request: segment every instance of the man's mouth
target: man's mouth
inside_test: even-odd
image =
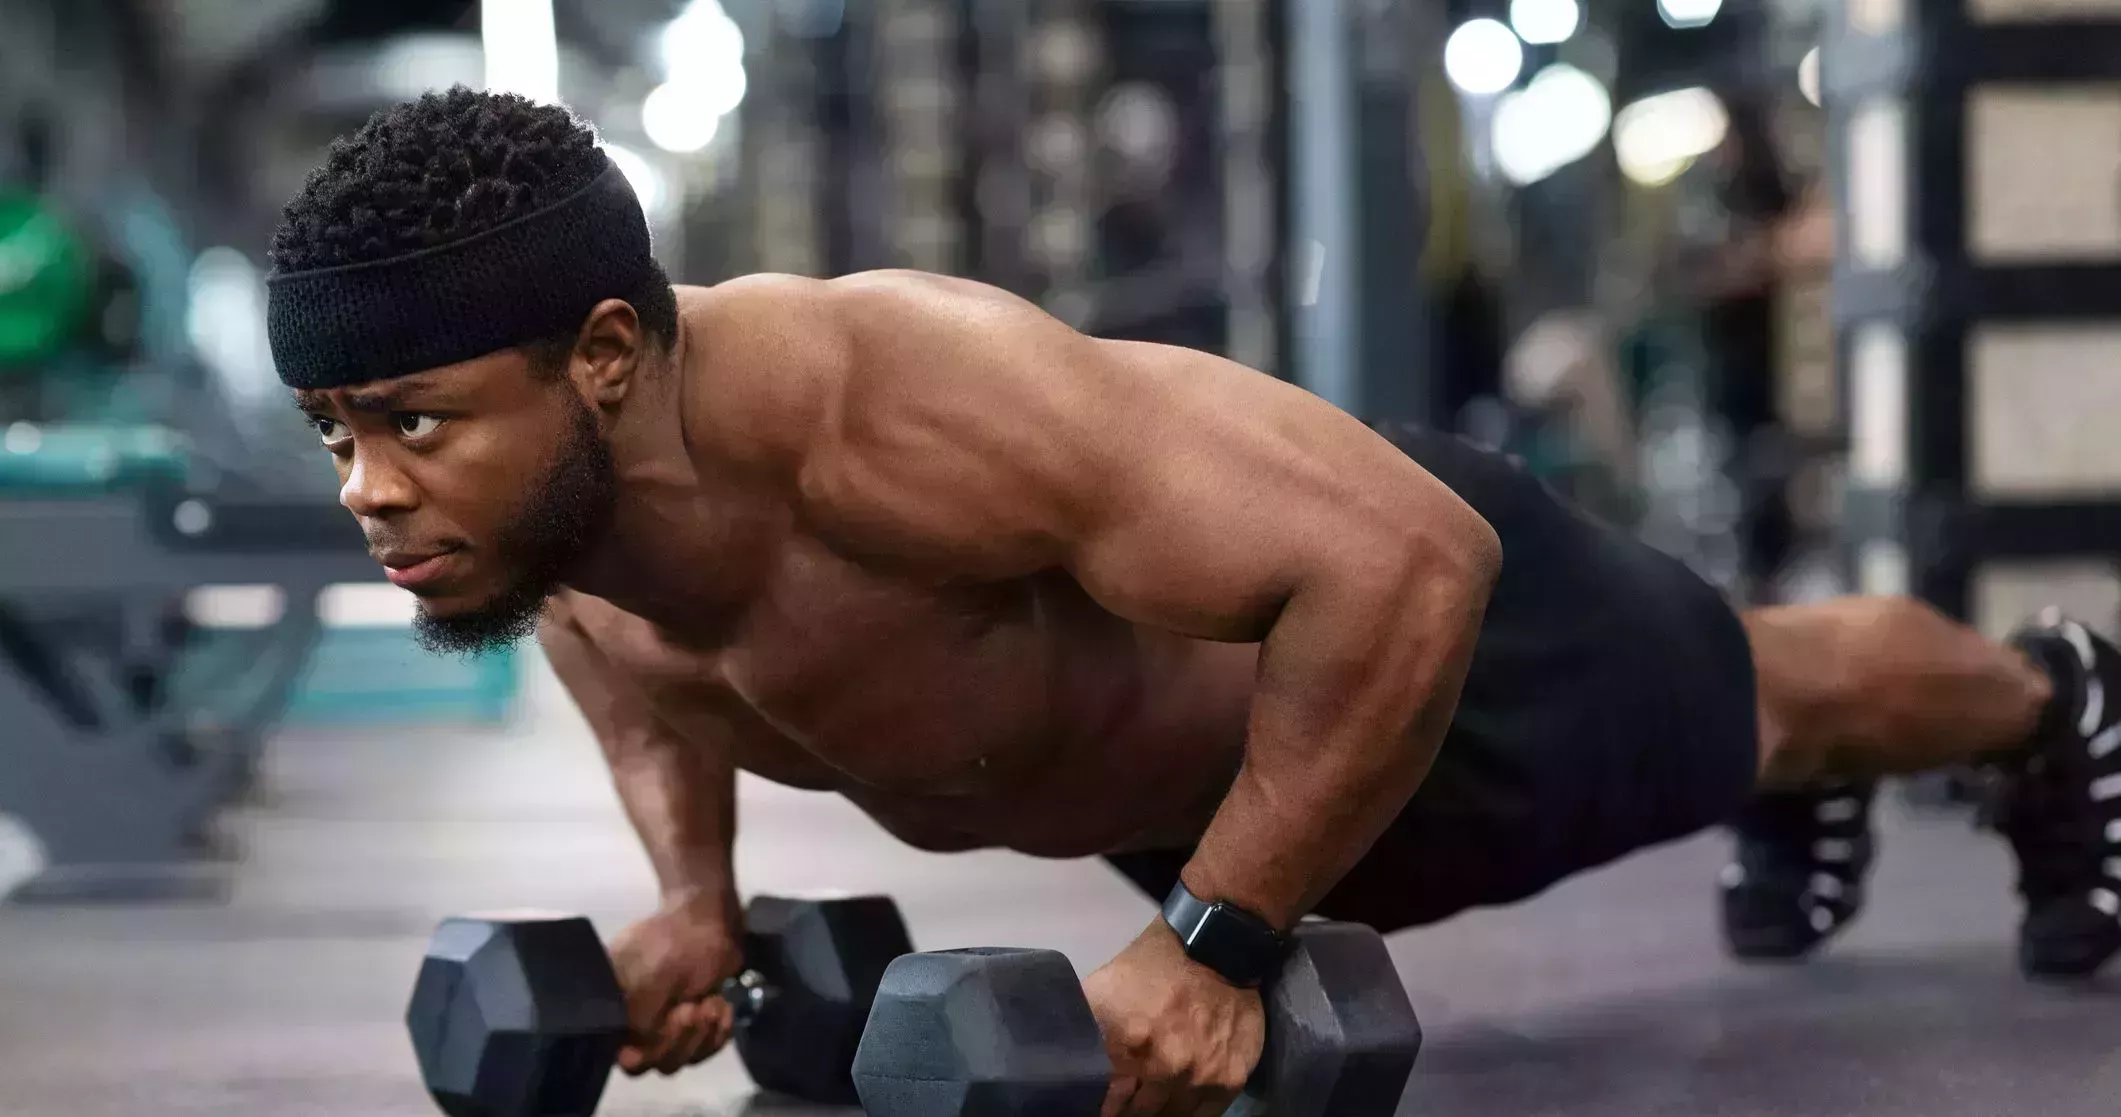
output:
[[[457,553],[455,547],[446,550],[417,552],[407,551],[390,551],[375,556],[385,568],[387,579],[399,588],[414,591],[431,584],[448,572],[450,558]]]

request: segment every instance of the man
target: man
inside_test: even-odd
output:
[[[1504,460],[1419,431],[1377,432],[1293,387],[1201,352],[1085,338],[1016,298],[974,283],[895,271],[825,281],[769,276],[674,292],[655,265],[632,192],[565,110],[459,89],[393,108],[338,145],[292,203],[275,241],[269,324],[278,365],[339,468],[343,497],[393,581],[421,598],[420,633],[436,649],[477,649],[537,631],[596,732],[663,889],[662,906],[613,947],[637,1030],[625,1068],[670,1072],[710,1054],[731,1028],[714,986],[737,966],[737,891],[730,871],[735,771],[843,794],[904,840],[930,850],[1002,846],[1052,858],[1105,854],[1171,904],[1085,985],[1117,1067],[1107,1114],[1218,1114],[1256,1061],[1277,936],[1313,910],[1391,930],[1530,895],[1575,872],[1727,819],[1752,793],[1989,757],[2018,773],[2009,828],[2026,873],[2025,964],[2036,972],[2088,972],[2121,945],[2104,857],[2121,855],[2107,687],[2121,681],[2115,649],[2060,620],[1998,646],[1910,601],[1857,600],[1736,615],[1683,567],[1574,512]],[[1822,882],[1848,876],[1852,850],[1799,828],[1777,849],[1795,950],[1808,949],[1854,908]]]

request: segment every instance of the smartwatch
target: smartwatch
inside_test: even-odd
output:
[[[1256,988],[1276,976],[1288,949],[1288,940],[1261,917],[1229,902],[1205,900],[1194,895],[1181,882],[1175,885],[1163,905],[1162,918],[1178,937],[1188,958],[1213,971],[1238,988]]]

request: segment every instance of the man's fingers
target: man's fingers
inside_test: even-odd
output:
[[[626,999],[628,1024],[635,1037],[643,1039],[654,1036],[660,1029],[672,1002],[667,986],[659,982],[643,982],[628,988]]]
[[[630,1048],[636,1053],[637,1069],[628,1069],[628,1073],[638,1075],[656,1068],[666,1059],[675,1036],[670,1013],[660,1012],[646,1019],[634,1018],[630,1023],[631,1038]],[[622,1070],[626,1066],[622,1060]]]
[[[686,1002],[673,1009],[664,1029],[672,1038],[655,1067],[664,1075],[674,1074],[711,1056],[729,1041],[734,1029],[734,1011],[727,1001],[718,996],[709,996],[697,1001]]]
[[[666,1043],[655,1063],[655,1070],[666,1076],[675,1074],[697,1060],[698,1052],[707,1033],[708,1023],[696,1003],[687,1002],[673,1008],[667,1018],[664,1027]]]
[[[1148,1078],[1138,1080],[1133,1095],[1120,1111],[1123,1117],[1170,1117],[1173,1089],[1169,1084]]]
[[[627,991],[626,1004],[629,1022],[636,1028],[644,1031],[654,1028],[674,1005],[675,999],[666,985],[659,983],[645,983]]]
[[[701,1002],[707,1025],[707,1032],[701,1056],[706,1057],[718,1051],[732,1040],[735,1024],[735,1008],[726,1000],[718,996],[711,996]]]
[[[637,1024],[632,1043],[621,1049],[618,1066],[629,1076],[638,1076],[653,1071],[666,1075],[673,1074],[709,1056],[729,1041],[734,1027],[733,1010],[720,996],[709,996],[701,1000],[678,1003],[643,1028]]]
[[[1128,1107],[1137,1086],[1137,1080],[1130,1076],[1115,1073],[1111,1079],[1106,1097],[1100,1112],[1100,1117],[1122,1117],[1129,1112]]]

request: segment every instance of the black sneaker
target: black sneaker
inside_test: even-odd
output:
[[[2040,664],[2054,680],[2055,695],[2029,754],[2001,774],[1992,822],[2011,842],[2019,864],[2019,889],[2025,908],[2020,934],[2020,964],[2029,977],[2079,977],[2098,971],[2121,947],[2121,648],[2052,610],[2019,629],[2010,642]]]
[[[1744,960],[1789,960],[1804,957],[1855,919],[1865,900],[1865,880],[1876,852],[1869,822],[1874,783],[1834,783],[1811,789],[1757,793],[1735,822],[1735,856],[1722,872],[1722,921],[1726,945],[1733,955]]]

